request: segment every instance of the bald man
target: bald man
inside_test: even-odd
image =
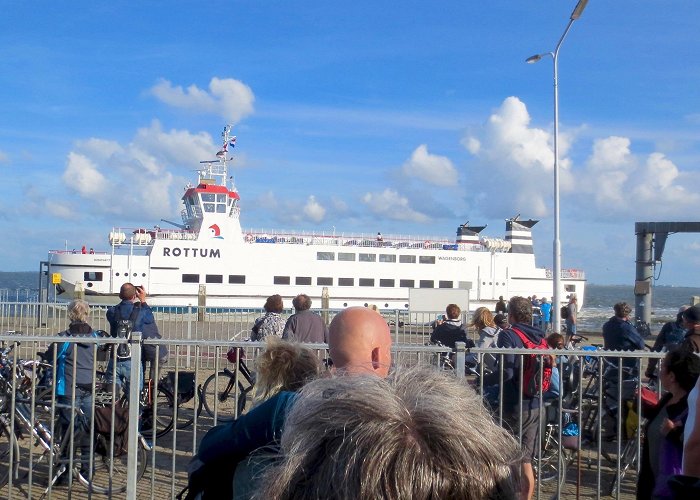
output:
[[[381,377],[387,377],[391,362],[391,336],[388,326],[383,317],[370,309],[362,307],[353,307],[344,310],[332,320],[329,331],[329,353],[335,370],[347,373],[364,373],[373,372]]]
[[[196,491],[203,491],[203,498],[232,498],[233,475],[238,464],[256,450],[265,447],[277,447],[288,409],[295,401],[296,393],[282,391],[232,422],[216,426],[206,433],[189,468],[191,472],[196,466],[201,467],[190,474],[189,486]],[[381,315],[370,309],[362,307],[353,307],[344,310],[332,320],[329,330],[329,353],[333,363],[333,371],[339,374],[360,374],[373,373],[381,377],[387,377],[391,363],[391,335],[387,324]]]

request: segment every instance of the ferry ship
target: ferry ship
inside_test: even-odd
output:
[[[393,235],[377,233],[353,235],[320,232],[244,231],[241,226],[241,197],[228,172],[236,139],[228,125],[222,133],[223,145],[215,160],[201,161],[196,185],[187,185],[183,196],[182,223],[171,223],[173,229],[114,227],[108,235],[110,251],[50,251],[45,270],[54,277],[57,293],[65,292],[64,298],[82,292],[88,301],[95,304],[112,304],[118,301],[119,287],[126,282],[145,286],[150,305],[176,306],[201,305],[200,298],[205,295],[207,306],[233,308],[260,308],[270,294],[281,294],[287,305],[298,293],[306,293],[320,306],[322,296],[326,296],[330,308],[371,305],[383,309],[408,309],[410,289],[470,289],[470,309],[485,305],[492,308],[499,297],[524,296],[550,297],[552,293],[552,275],[550,270],[536,267],[531,230],[538,220],[506,219],[504,239],[481,236],[485,226],[463,225],[458,226],[455,239]],[[577,294],[579,306],[584,302],[585,274],[578,270],[563,270],[561,298]]]

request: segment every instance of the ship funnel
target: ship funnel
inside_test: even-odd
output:
[[[531,228],[540,221],[531,219],[527,220],[519,220],[519,216],[506,220],[506,232],[505,239],[511,243],[510,253],[515,253],[534,254],[533,247],[532,233]]]
[[[457,233],[456,244],[474,244],[478,245],[480,242],[479,237],[479,233],[484,230],[488,226],[469,226],[469,221],[464,224],[460,225],[457,229]]]

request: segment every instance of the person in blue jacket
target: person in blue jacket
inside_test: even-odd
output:
[[[604,343],[604,349],[620,351],[642,350],[645,348],[643,339],[629,319],[631,312],[631,307],[625,302],[619,302],[614,305],[614,309],[615,315],[608,320],[603,326],[602,330]],[[622,365],[627,369],[623,374],[623,379],[638,376],[638,360],[633,358],[624,358]],[[611,357],[607,359],[616,369],[618,365],[618,358]],[[617,370],[613,370],[615,379],[617,377]]]
[[[141,332],[144,339],[151,338],[161,338],[152,310],[146,302],[146,290],[141,286],[135,286],[130,283],[126,283],[121,286],[119,296],[122,302],[107,309],[106,316],[111,328],[111,336],[116,337],[118,319],[128,320],[136,308],[136,313],[132,330]],[[131,358],[120,358],[116,360],[117,391],[124,385],[124,391],[128,391],[131,369]],[[144,345],[142,353],[142,363],[151,362],[151,377],[156,379],[158,375],[154,373],[155,345]],[[106,378],[108,383],[112,383],[114,360],[114,351],[106,371]],[[164,363],[167,358],[167,349],[161,345],[159,351],[160,364]],[[139,381],[139,389],[143,389],[143,375]]]

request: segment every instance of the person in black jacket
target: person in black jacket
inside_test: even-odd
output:
[[[643,416],[647,418],[640,473],[638,477],[637,496],[638,500],[674,498],[667,484],[668,476],[679,473],[683,452],[683,439],[684,427],[688,414],[688,394],[693,388],[700,374],[700,357],[683,349],[675,349],[667,354],[660,365],[659,377],[663,385],[669,392],[663,396],[656,406]]]
[[[680,307],[675,321],[670,321],[664,324],[656,338],[652,350],[656,352],[661,352],[665,348],[667,352],[684,341],[686,331],[683,325],[683,312],[690,306],[684,305]],[[647,378],[656,378],[655,371],[659,360],[656,357],[649,360],[645,374]]]
[[[533,496],[535,481],[532,460],[536,455],[539,438],[539,416],[540,410],[538,397],[529,398],[523,395],[522,386],[520,379],[520,367],[523,356],[512,354],[500,356],[499,363],[503,363],[503,398],[502,402],[503,414],[506,423],[516,434],[522,423],[522,436],[523,458],[521,466],[522,478],[521,477],[522,498],[529,499]],[[532,326],[532,305],[529,299],[518,296],[511,298],[508,305],[510,328],[500,332],[497,346],[505,348],[525,348],[524,343],[512,329],[517,329],[527,337],[533,344],[539,344],[545,337],[544,331]],[[495,386],[500,382],[500,368],[484,378],[484,386]],[[519,410],[520,398],[522,398],[522,414]]]
[[[467,330],[462,324],[460,317],[461,309],[455,304],[449,304],[446,308],[446,319],[436,326],[431,334],[430,342],[435,343],[439,342],[443,345],[454,350],[456,342],[463,342],[467,343]]]

